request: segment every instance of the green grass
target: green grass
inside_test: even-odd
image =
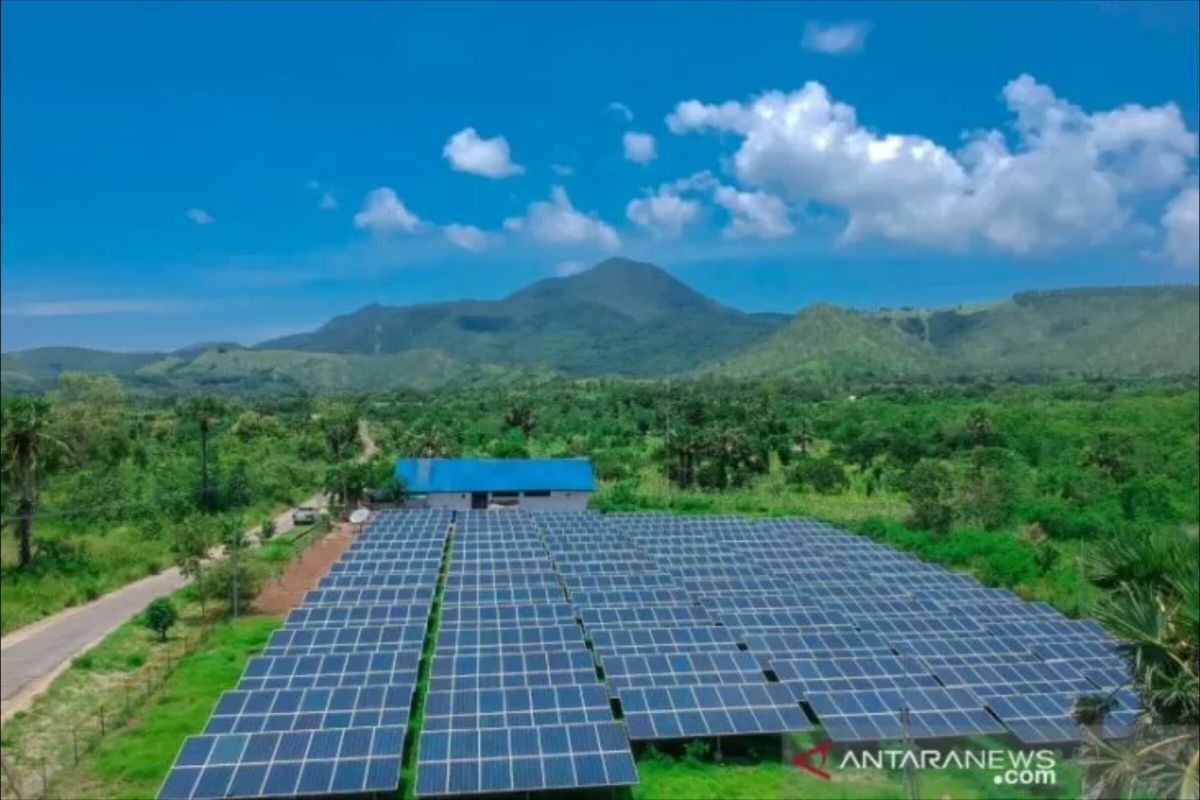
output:
[[[50,542],[59,542],[79,551],[79,561],[61,569],[40,569],[18,570],[15,565],[17,558],[15,538],[7,534],[0,542],[0,561],[3,565],[0,581],[0,633],[6,634],[70,607],[94,600],[105,594],[170,567],[172,563],[169,530],[151,538],[129,523],[83,531],[53,523],[39,523],[34,530],[35,547]],[[261,500],[244,511],[241,516],[247,529],[271,514],[279,505]],[[275,554],[288,547],[291,534],[268,541]]]
[[[71,571],[32,569],[24,572],[15,568],[17,558],[15,537],[6,534],[0,544],[0,560],[4,565],[0,587],[0,632],[5,634],[69,607],[93,600],[110,591],[158,572],[170,565],[169,541],[166,537],[148,538],[130,525],[120,525],[83,534],[52,523],[35,525],[35,546],[48,542],[61,542],[80,549],[83,563]]]
[[[184,739],[202,730],[219,695],[236,684],[249,657],[261,650],[270,635],[282,622],[277,617],[244,617],[216,626],[205,646],[182,661],[161,692],[131,725],[106,739],[54,788],[62,797],[114,798],[151,798],[156,793]]]
[[[634,800],[902,800],[906,797],[902,772],[876,769],[840,769],[841,756],[832,752],[826,769],[832,776],[828,782],[786,764],[778,739],[737,737],[724,740],[729,750],[724,761],[717,761],[710,756],[690,757],[684,752],[669,754],[648,747],[638,754],[639,783],[629,791]],[[964,800],[1015,800],[1019,798],[1072,798],[1078,796],[1079,772],[1075,765],[1062,759],[1054,770],[1055,785],[1046,787],[997,786],[994,772],[974,769],[917,771],[915,778],[919,797]],[[967,740],[963,745],[985,749],[1006,749],[1003,743],[985,738]],[[802,750],[823,737],[817,732],[795,735],[796,748]]]

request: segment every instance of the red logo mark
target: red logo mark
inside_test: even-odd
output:
[[[831,743],[827,740],[812,748],[794,756],[792,760],[793,765],[802,769],[823,780],[831,780],[831,774],[820,767],[827,765],[829,751]],[[814,755],[819,757],[819,761],[815,764],[811,762]]]

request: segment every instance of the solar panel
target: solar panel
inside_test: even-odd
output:
[[[783,685],[763,683],[742,685],[734,684],[654,688],[629,688],[620,690],[618,694],[631,740],[669,739],[696,736],[779,733],[807,730],[812,726]]]
[[[713,621],[709,614],[702,608],[692,605],[642,605],[641,606],[619,607],[580,608],[580,615],[585,628],[590,629],[599,627],[686,626],[711,625]]]
[[[780,681],[792,688],[795,697],[802,699],[813,693],[918,687],[937,687],[938,683],[925,665],[915,659],[884,654],[876,655],[864,654],[860,656],[798,659],[772,659],[770,666]]]
[[[284,624],[289,627],[342,627],[375,626],[410,623],[417,624],[425,624],[429,610],[428,605],[415,604],[383,605],[376,604],[356,606],[300,606],[289,612]]]
[[[438,631],[436,647],[438,651],[497,650],[559,649],[571,646],[584,647],[583,636],[578,626],[572,623],[555,625],[534,625],[484,628],[470,627],[443,628]]]
[[[480,729],[533,727],[590,722],[611,722],[612,718],[607,691],[597,683],[583,685],[475,690],[432,691],[427,694],[423,730]]]
[[[1085,728],[1074,720],[1071,713],[1078,695],[1057,693],[1053,694],[1029,694],[1005,696],[984,696],[984,702],[1022,742],[1030,744],[1072,743],[1085,740]],[[1118,699],[1118,708],[1108,714],[1100,731],[1105,738],[1123,738],[1130,734],[1137,712],[1138,705],[1136,695],[1126,691]]]
[[[520,605],[470,606],[447,606],[442,611],[439,623],[441,627],[512,627],[526,625],[539,625],[572,624],[575,619],[574,609],[566,602]]]
[[[584,649],[555,651],[529,651],[518,653],[467,655],[443,655],[434,657],[429,680],[429,691],[443,691],[594,684],[597,680],[596,673],[591,654]]]
[[[415,624],[352,627],[344,628],[281,628],[273,631],[263,652],[264,655],[291,655],[329,653],[344,653],[420,647],[425,635],[425,621]]]
[[[605,656],[602,661],[607,684],[614,693],[620,689],[628,687],[695,685],[719,683],[751,684],[765,681],[764,673],[754,656],[746,652],[735,651],[731,652],[706,652],[648,655]]]
[[[403,726],[275,733],[201,735],[188,737],[157,795],[160,800],[214,800],[231,797],[305,796],[393,790],[398,783]]]
[[[608,654],[656,654],[737,649],[737,643],[733,633],[727,629],[715,626],[701,627],[690,627],[681,626],[636,629],[614,628],[600,628],[590,633],[595,650],[603,657]]]
[[[413,683],[401,685],[249,691],[237,690],[223,692],[203,732],[207,734],[228,733],[255,733],[263,731],[282,731],[361,727],[402,726],[407,723],[413,692]]]
[[[637,782],[637,773],[627,739],[619,724],[608,722],[490,730],[422,731],[415,794],[420,797],[550,789],[568,789],[632,784]]]
[[[1003,728],[983,707],[979,699],[967,690],[924,687],[809,693],[805,699],[817,715],[827,735],[834,741],[868,741],[899,737],[924,738],[969,735],[1002,732]],[[907,708],[907,724],[904,713]]]

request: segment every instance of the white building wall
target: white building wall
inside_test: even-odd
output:
[[[524,492],[519,498],[518,507],[523,510],[534,511],[581,511],[586,509],[590,492],[570,491],[555,491],[546,496],[525,496]],[[467,493],[431,493],[423,496],[423,500],[419,497],[410,498],[405,506],[411,508],[440,508],[460,510],[471,510],[471,493]]]

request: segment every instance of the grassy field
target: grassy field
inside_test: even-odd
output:
[[[781,737],[736,737],[724,740],[723,758],[714,758],[709,742],[697,740],[686,743],[672,743],[663,748],[641,747],[637,753],[639,783],[629,791],[633,800],[897,800],[913,796],[906,788],[902,771],[838,768],[840,756],[832,752],[826,770],[832,775],[828,782],[787,764]],[[1016,800],[1020,798],[1070,798],[1078,796],[1078,768],[1061,760],[1053,771],[1054,785],[1030,787],[999,786],[995,781],[996,773],[983,770],[926,770],[915,773],[915,795],[922,798],[953,798],[957,800]],[[791,752],[800,752],[825,738],[819,729],[791,736]],[[1009,749],[1005,741],[981,737],[964,740],[963,746],[982,749]]]
[[[130,583],[158,573],[172,565],[170,530],[150,534],[128,523],[84,532],[46,521],[35,528],[35,542],[42,548],[64,545],[67,549],[66,564],[36,561],[34,567],[23,571],[15,569],[16,555],[15,537],[5,535],[0,542],[0,632],[5,634],[69,607],[88,602]],[[261,501],[240,512],[245,527],[250,528],[271,517],[282,506],[268,501]]]
[[[127,727],[108,737],[72,771],[64,776],[54,788],[56,796],[78,798],[152,798],[165,776],[184,739],[202,729],[219,695],[236,684],[249,657],[261,650],[270,634],[282,622],[278,617],[251,616],[220,624],[213,629],[204,647],[184,659],[160,692]]]
[[[250,617],[231,624],[218,622],[225,609],[210,599],[206,615],[202,612],[193,586],[188,585],[171,596],[181,615],[166,643],[162,643],[135,617],[112,632],[93,648],[76,659],[26,711],[20,712],[4,724],[2,740],[8,763],[21,774],[32,776],[44,760],[51,775],[72,764],[71,729],[78,729],[81,749],[101,735],[97,711],[104,707],[108,742],[116,729],[137,729],[144,721],[146,680],[156,687],[170,666],[192,664],[193,656],[180,659],[185,643],[212,632],[213,639],[203,641],[199,657],[223,650],[225,660],[240,659],[238,668],[214,673],[211,680],[193,685],[195,703],[204,706],[198,719],[181,720],[180,727],[198,731],[219,694],[235,685],[245,659],[236,640],[221,640],[244,629],[243,620],[255,620],[246,631],[265,626],[267,631],[280,623],[274,617]],[[245,556],[244,569],[267,579],[282,572],[297,553],[311,543],[313,529],[307,528],[269,540]],[[187,711],[182,705],[174,708],[158,711],[160,721],[171,713]],[[244,651],[260,647],[266,635],[255,645],[247,632]],[[157,688],[151,700],[158,703]],[[162,766],[164,776],[169,760]],[[10,796],[6,785],[3,797]],[[178,680],[178,672],[168,680]],[[232,627],[234,633],[221,633]]]

